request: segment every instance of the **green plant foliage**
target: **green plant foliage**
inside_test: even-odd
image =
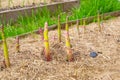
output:
[[[72,15],[71,19],[73,20],[78,19],[82,19],[80,18],[87,17],[97,15],[98,9],[100,12],[101,13],[105,13],[115,11],[120,10],[120,1],[116,0],[81,0],[81,3],[79,7],[75,8],[72,9]]]

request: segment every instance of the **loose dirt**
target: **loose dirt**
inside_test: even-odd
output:
[[[102,25],[102,31],[100,32],[97,30],[99,29],[97,23],[92,23],[86,26],[86,30],[84,33],[84,29],[83,26],[79,26],[80,28],[80,35],[77,34],[76,26],[74,24],[70,29],[70,37],[72,48],[73,53],[75,60],[74,62],[67,62],[66,59],[65,37],[64,35],[65,31],[66,30],[62,30],[62,42],[60,43],[57,42],[57,30],[54,30],[49,32],[49,36],[50,48],[52,56],[52,60],[53,61],[49,62],[44,61],[43,56],[43,42],[41,38],[41,35],[33,34],[30,35],[20,39],[20,53],[15,52],[15,40],[14,38],[10,38],[7,40],[9,48],[9,51],[11,66],[10,68],[4,69],[3,60],[3,50],[1,45],[0,52],[0,79],[3,80],[54,80],[120,80],[120,17],[118,17],[105,21],[103,21],[101,27]],[[95,58],[90,57],[89,55],[91,51],[94,51],[99,53],[97,57]]]

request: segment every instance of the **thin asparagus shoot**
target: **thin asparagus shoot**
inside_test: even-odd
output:
[[[2,24],[1,28],[2,26],[1,30],[1,34],[3,43],[4,54],[5,64],[8,69],[10,67],[10,63],[8,51],[8,48],[5,35],[4,32],[4,26]]]
[[[61,42],[61,29],[60,20],[60,16],[58,14],[58,41]]]
[[[69,33],[68,18],[68,15],[66,18],[66,28],[65,26],[66,30],[65,38],[66,42],[66,47],[67,57],[67,61],[73,61],[74,60],[73,57],[71,46],[70,42]]]
[[[45,51],[45,55],[46,61],[51,61],[50,52],[49,44],[48,31],[48,23],[46,21],[44,28],[44,41]]]

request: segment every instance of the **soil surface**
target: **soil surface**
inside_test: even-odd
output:
[[[62,42],[58,44],[57,37],[57,30],[54,30],[49,32],[49,36],[50,48],[52,57],[52,61],[48,62],[45,61],[43,56],[44,52],[43,47],[44,47],[43,42],[41,38],[41,35],[33,34],[30,35],[20,39],[20,51],[21,52],[17,53],[15,47],[16,46],[14,38],[10,38],[7,40],[9,49],[9,54],[10,58],[11,66],[10,68],[4,69],[3,60],[4,60],[3,55],[3,51],[2,46],[1,44],[0,53],[0,80],[120,80],[120,17],[119,17],[104,21],[103,21],[101,25],[102,26],[102,30],[101,32],[97,31],[99,30],[97,23],[92,23],[88,25],[86,25],[86,29],[85,31],[83,26],[79,26],[80,28],[80,35],[77,34],[76,26],[74,24],[70,29],[70,37],[72,49],[75,61],[73,62],[67,62],[66,59],[65,37],[64,35],[66,30],[62,30]],[[94,58],[93,58],[89,56],[91,51],[97,52],[98,56]]]
[[[37,5],[42,4],[48,4],[56,2],[61,2],[68,1],[72,1],[70,0],[0,0],[0,9],[2,10],[7,9],[11,8],[9,9],[13,8],[17,8],[24,7]]]

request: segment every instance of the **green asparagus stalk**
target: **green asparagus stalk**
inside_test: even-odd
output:
[[[49,43],[48,32],[48,23],[46,21],[44,28],[44,40],[45,52],[45,57],[47,61],[50,61],[51,60],[50,53]]]
[[[67,58],[68,61],[73,61],[73,56],[71,48],[70,40],[69,36],[69,32],[68,21],[68,15],[66,18],[66,39],[65,37],[66,42],[66,46]]]
[[[61,42],[61,29],[60,20],[60,16],[58,16],[58,41]]]
[[[6,39],[4,33],[4,27],[3,25],[1,29],[1,33],[3,44],[4,52],[5,64],[7,68],[10,67],[10,62],[9,57],[7,44]]]

